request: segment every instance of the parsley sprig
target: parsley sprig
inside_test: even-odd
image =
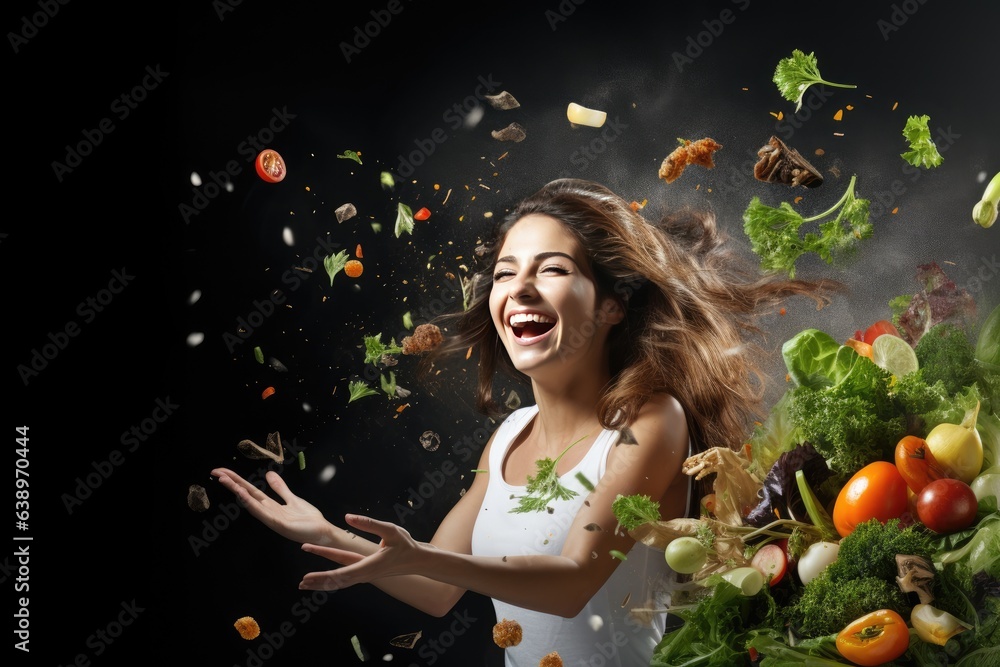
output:
[[[795,263],[803,254],[814,253],[831,265],[838,256],[845,256],[856,250],[857,242],[872,236],[873,228],[869,220],[869,201],[855,196],[856,176],[852,176],[848,186],[841,198],[828,210],[810,217],[803,217],[787,202],[782,202],[777,208],[764,205],[755,195],[743,214],[744,230],[750,241],[753,252],[760,256],[762,269],[787,272],[790,278],[795,278]],[[800,236],[800,230],[805,224],[819,222],[819,232],[810,231]]]
[[[823,84],[834,87],[845,88],[856,88],[856,85],[836,83],[825,80],[820,73],[814,53],[807,54],[796,48],[790,56],[779,61],[773,76],[773,80],[784,98],[796,103],[795,112],[800,110],[806,90],[814,84]]]
[[[938,150],[931,136],[929,125],[929,115],[916,116],[914,115],[909,117],[902,132],[903,136],[908,142],[910,150],[902,153],[901,157],[913,166],[927,169],[939,166],[943,161],[943,157]]]
[[[518,498],[518,505],[509,511],[513,513],[528,513],[546,510],[551,502],[558,500],[570,500],[579,494],[575,491],[562,485],[556,467],[563,456],[576,444],[590,436],[586,435],[568,445],[555,459],[548,457],[536,461],[536,475],[527,477],[526,494]]]

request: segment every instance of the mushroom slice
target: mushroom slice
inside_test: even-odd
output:
[[[796,150],[788,146],[781,140],[775,136],[771,136],[768,143],[758,150],[759,159],[754,168],[754,177],[760,181],[780,183],[792,186],[802,186],[812,188],[820,186],[824,180],[821,173],[814,167]]]

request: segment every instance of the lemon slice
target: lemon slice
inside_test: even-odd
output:
[[[881,334],[872,343],[872,359],[875,364],[897,377],[902,377],[919,369],[919,364],[914,349],[903,339],[891,334]]]

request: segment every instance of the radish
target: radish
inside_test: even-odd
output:
[[[773,543],[765,545],[758,550],[751,560],[751,565],[763,574],[771,587],[775,586],[783,579],[788,567],[788,560],[784,549],[780,545]]]

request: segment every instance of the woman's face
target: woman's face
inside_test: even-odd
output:
[[[602,299],[600,305],[588,258],[579,242],[561,222],[547,215],[530,214],[520,220],[509,230],[497,255],[490,301],[490,309],[495,327],[515,367],[527,375],[544,365],[572,363],[574,368],[589,368],[607,361],[606,339],[608,330],[619,320],[613,299]]]

